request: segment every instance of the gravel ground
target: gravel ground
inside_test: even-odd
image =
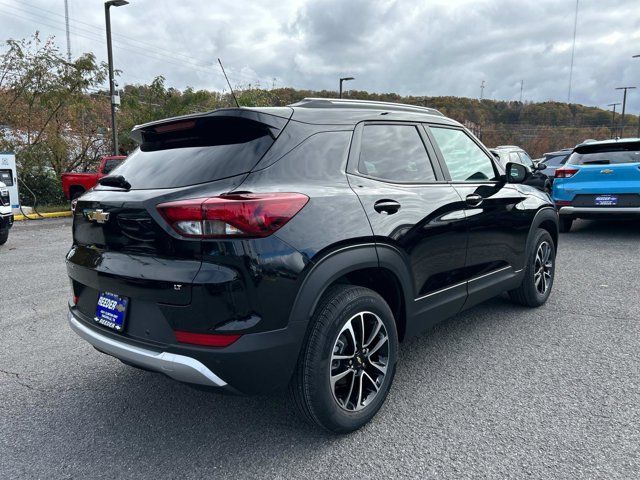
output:
[[[159,375],[133,369],[94,350],[69,330],[65,313],[69,288],[63,260],[70,243],[69,218],[16,224],[6,245],[0,247],[0,478],[7,478],[409,478],[638,478],[640,467],[640,222],[604,223],[576,222],[573,233],[562,235],[554,291],[547,305],[537,310],[523,309],[500,297],[453,318],[402,347],[399,368],[391,394],[377,418],[362,430],[348,436],[334,437],[316,431],[293,417],[284,394],[251,398],[225,396],[197,391]]]

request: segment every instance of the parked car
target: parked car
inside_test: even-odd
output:
[[[565,164],[573,150],[573,147],[546,153],[539,159],[534,160],[535,165],[539,165],[543,164],[547,167],[540,172],[547,175],[552,185],[555,177],[555,170]]]
[[[382,406],[396,371],[399,344],[442,320],[507,290],[514,301],[533,308],[544,304],[553,288],[558,216],[549,196],[525,184],[529,171],[520,164],[507,164],[508,174],[462,125],[433,109],[388,103],[348,100],[306,99],[289,107],[220,109],[213,112],[158,121],[135,127],[131,136],[141,144],[118,169],[79,199],[73,215],[73,244],[65,260],[73,289],[68,318],[72,329],[95,348],[130,365],[161,372],[177,380],[227,392],[255,394],[289,386],[294,405],[305,419],[335,433],[353,431],[368,422]]]
[[[61,180],[64,193],[67,199],[74,200],[87,191],[95,186],[99,179],[107,175],[124,160],[127,156],[104,156],[101,159],[97,172],[75,173],[62,173]]]
[[[14,218],[9,195],[9,191],[5,183],[0,182],[0,246],[6,243],[9,235],[9,231],[13,224]]]
[[[585,143],[577,146],[563,167],[556,169],[553,190],[553,198],[559,209],[561,232],[569,232],[575,218],[601,218],[640,217],[640,139],[627,138]]]
[[[530,176],[525,183],[549,194],[551,193],[551,182],[548,176],[543,172],[547,165],[543,164],[535,164],[530,157],[522,148],[515,146],[498,146],[490,150],[493,155],[499,160],[503,167],[509,162],[518,163],[524,165],[530,169],[531,173]]]

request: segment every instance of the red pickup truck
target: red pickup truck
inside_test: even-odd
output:
[[[101,158],[99,167],[97,172],[75,173],[63,173],[61,176],[62,185],[64,193],[67,199],[72,200],[78,197],[88,190],[95,186],[99,179],[107,175],[124,160],[127,156],[105,156]]]

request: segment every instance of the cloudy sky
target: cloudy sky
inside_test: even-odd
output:
[[[165,76],[170,86],[220,89],[225,87],[216,59],[221,57],[234,85],[260,84],[315,89],[337,89],[337,77],[354,76],[352,89],[420,95],[447,95],[479,97],[481,81],[485,81],[484,97],[516,101],[520,95],[520,83],[523,79],[525,101],[567,100],[576,0],[162,0],[130,0],[130,5],[112,9],[115,66],[123,71],[119,84],[148,82],[157,75]],[[575,102],[603,107],[623,97],[614,87],[632,85],[640,87],[640,59],[630,58],[640,52],[640,0],[580,0],[571,99]],[[0,0],[0,39],[25,37],[39,29],[44,35],[55,35],[62,49],[66,50],[64,27],[64,0]],[[71,20],[71,47],[73,56],[89,51],[106,60],[103,1],[99,0],[68,0]],[[629,94],[628,107],[634,114],[640,110],[640,89]]]

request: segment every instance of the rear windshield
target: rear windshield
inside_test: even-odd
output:
[[[601,165],[631,163],[640,163],[640,143],[639,142],[629,143],[602,145],[590,145],[576,148],[576,150],[570,157],[567,163],[575,165]]]
[[[243,118],[225,117],[212,117],[203,119],[182,121],[171,125],[162,125],[142,132],[142,145],[126,158],[122,164],[110,172],[111,175],[122,175],[131,185],[132,189],[174,188],[208,182],[248,172],[262,157],[274,142],[274,136],[269,127],[256,121]]]
[[[542,163],[544,163],[548,166],[558,166],[563,164],[565,160],[569,155],[567,154],[563,154],[561,155],[557,155],[553,156],[553,155],[546,156]]]

